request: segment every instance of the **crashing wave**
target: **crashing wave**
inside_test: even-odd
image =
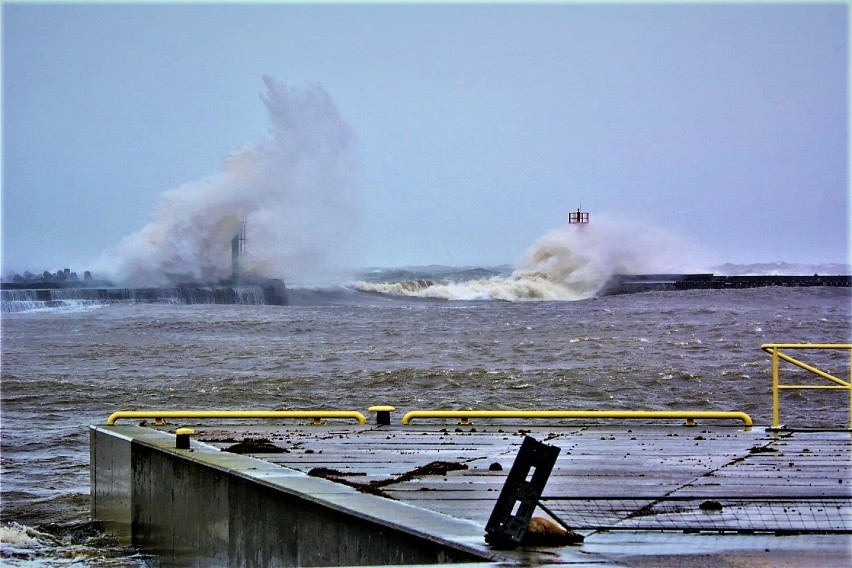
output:
[[[595,297],[606,285],[615,274],[636,274],[673,271],[675,267],[684,267],[681,243],[673,236],[662,230],[625,221],[610,215],[598,215],[594,224],[583,225],[567,224],[541,237],[521,258],[516,269],[510,275],[471,279],[462,281],[445,279],[433,282],[410,280],[402,282],[358,282],[354,286],[357,290],[400,296],[454,300],[495,300],[518,301],[551,300],[572,301]]]

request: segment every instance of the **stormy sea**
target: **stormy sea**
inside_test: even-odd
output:
[[[771,421],[771,364],[760,345],[773,342],[850,343],[850,289],[837,287],[773,287],[731,290],[664,291],[560,301],[530,300],[533,281],[524,281],[508,267],[468,268],[427,267],[418,269],[371,270],[342,285],[290,287],[289,306],[111,302],[67,302],[60,306],[5,312],[2,319],[2,511],[0,564],[16,566],[154,566],[157,561],[120,545],[89,519],[89,425],[103,423],[112,411],[136,409],[348,409],[364,411],[373,404],[393,404],[400,415],[412,409],[657,409],[739,410],[749,413],[760,426]],[[839,391],[797,391],[782,395],[782,421],[789,426],[846,427],[849,417],[848,398]],[[817,352],[810,360],[840,377],[848,373],[848,352]],[[791,380],[807,380],[789,369]]]
[[[271,119],[268,136],[227,156],[221,171],[162,192],[146,226],[129,234],[86,268],[92,276],[136,291],[147,287],[155,292],[106,300],[65,289],[61,299],[36,297],[27,272],[21,275],[26,289],[4,286],[2,308],[1,479],[0,564],[7,566],[154,566],[157,561],[118,543],[89,518],[89,425],[102,424],[113,411],[140,409],[365,409],[381,403],[396,406],[399,416],[412,409],[677,409],[745,411],[765,426],[771,419],[771,365],[761,343],[844,343],[850,341],[850,288],[829,286],[657,291],[615,296],[598,293],[613,275],[707,272],[685,244],[664,231],[600,211],[546,233],[512,266],[377,268],[341,277],[334,267],[350,266],[358,213],[352,131],[322,87],[295,89],[266,76],[261,97]],[[251,276],[285,280],[289,305],[249,302],[188,304],[160,291],[180,283],[238,282]],[[800,391],[784,395],[782,416],[788,425],[845,427],[849,400],[837,391]],[[850,274],[848,266],[817,267],[779,264],[719,267],[712,272],[728,274]],[[848,373],[849,353],[821,352],[812,363],[839,376]]]

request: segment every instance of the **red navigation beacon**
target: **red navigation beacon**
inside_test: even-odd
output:
[[[582,212],[580,208],[575,212],[570,212],[568,218],[569,224],[585,224],[589,223],[589,212]]]

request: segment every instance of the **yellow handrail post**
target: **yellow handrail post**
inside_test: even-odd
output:
[[[772,428],[776,429],[779,428],[780,422],[779,399],[779,370],[778,347],[776,346],[771,349],[772,357],[772,402],[773,406],[772,413]]]

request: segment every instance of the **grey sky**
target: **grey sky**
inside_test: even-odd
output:
[[[540,236],[557,227],[580,203],[593,214],[610,211],[672,232],[712,262],[847,262],[849,241],[848,12],[847,4],[466,5],[35,5],[3,4],[3,270],[83,269],[105,249],[146,224],[161,192],[219,171],[227,154],[265,137],[270,126],[260,97],[264,74],[290,85],[322,84],[354,132],[359,212],[351,220],[359,226],[355,266],[416,264],[487,265],[515,262]]]

